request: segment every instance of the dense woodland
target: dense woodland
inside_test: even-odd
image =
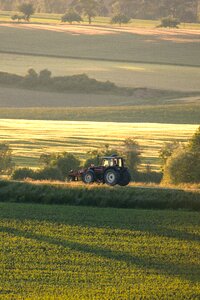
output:
[[[200,7],[200,0],[101,0],[96,1],[98,4],[99,10],[98,14],[104,16],[112,15],[119,11],[122,13],[127,15],[132,18],[153,19],[157,19],[171,15],[172,16],[180,19],[180,21],[191,22],[196,22],[200,19],[198,18]],[[34,7],[37,12],[56,13],[62,13],[67,10],[71,6],[78,8],[79,2],[94,2],[95,0],[32,0],[28,1],[20,0],[0,0],[0,10],[16,10],[19,5],[25,2],[30,2],[34,4]]]

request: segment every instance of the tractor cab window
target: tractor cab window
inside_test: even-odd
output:
[[[106,167],[110,166],[110,163],[108,159],[103,159],[102,164],[105,168]]]

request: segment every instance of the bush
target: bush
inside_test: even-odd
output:
[[[125,24],[129,23],[130,19],[129,17],[123,14],[118,14],[112,17],[114,18],[111,19],[111,23],[114,24],[119,24],[121,27],[121,24]]]
[[[62,22],[67,22],[71,24],[74,22],[78,22],[79,23],[83,21],[82,17],[76,12],[72,10],[69,11],[62,16],[61,19]]]
[[[161,19],[161,24],[157,27],[161,27],[168,28],[166,27],[173,28],[178,28],[178,26],[180,23],[181,22],[177,19],[170,16],[166,17]]]
[[[58,167],[47,167],[41,170],[36,172],[34,178],[34,179],[39,180],[54,180],[63,181],[64,179],[63,175],[61,171]]]
[[[185,183],[196,183],[200,182],[200,153],[191,152],[186,149],[177,149],[167,161],[166,165],[164,169],[164,180],[168,182],[176,184]]]
[[[33,179],[35,178],[35,173],[32,169],[28,168],[20,168],[18,169],[17,169],[13,172],[12,177],[13,180],[18,180]]]

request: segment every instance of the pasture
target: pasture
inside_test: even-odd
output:
[[[13,151],[15,161],[18,166],[26,166],[39,167],[38,157],[43,153],[56,152],[68,152],[73,153],[85,160],[88,151],[102,148],[105,144],[109,144],[113,148],[122,149],[122,141],[128,137],[135,138],[137,142],[141,145],[142,157],[143,165],[150,163],[154,169],[159,169],[159,151],[165,142],[178,141],[187,142],[199,125],[196,125],[141,123],[100,122],[78,121],[56,121],[7,119],[0,119],[0,141],[9,143]]]
[[[177,91],[200,91],[200,73],[199,68],[195,67],[158,64],[132,63],[109,61],[94,60],[90,59],[88,60],[53,57],[47,57],[31,55],[21,55],[0,53],[0,70],[3,72],[7,72],[21,75],[25,75],[28,69],[33,68],[38,72],[44,69],[49,69],[52,73],[53,76],[68,76],[85,73],[91,77],[101,81],[111,81],[120,86],[131,87],[143,87],[147,88]]]
[[[199,213],[179,211],[164,211],[108,209],[38,205],[6,203],[0,203],[0,289],[2,299],[114,299],[185,299],[198,299],[200,294],[199,283],[200,274],[199,239],[200,232],[199,221]]]

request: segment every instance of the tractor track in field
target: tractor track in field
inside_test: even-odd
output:
[[[189,67],[196,68],[200,68],[200,64],[193,65],[191,64],[178,64],[174,63],[160,62],[133,60],[114,59],[110,58],[103,58],[87,57],[83,57],[64,55],[47,54],[41,53],[32,53],[22,52],[12,51],[0,50],[0,54],[14,55],[25,56],[45,57],[49,58],[66,59],[76,60],[93,61],[97,61],[101,62],[102,61],[107,62],[126,63],[144,64],[149,65],[155,65],[170,66]]]

